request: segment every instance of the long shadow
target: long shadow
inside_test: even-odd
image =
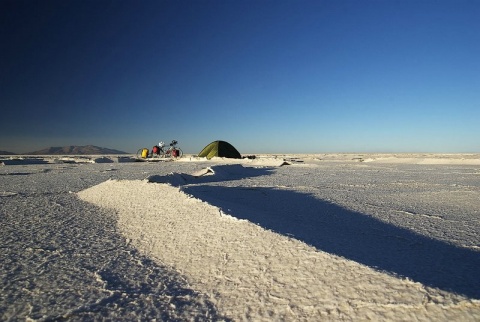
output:
[[[420,235],[411,231],[382,222],[368,215],[349,210],[306,194],[271,188],[225,187],[199,184],[183,186],[183,191],[218,207],[237,218],[246,219],[263,227],[284,235],[288,235],[315,247],[319,250],[338,255],[365,265],[419,282],[425,285],[465,295],[471,298],[480,299],[480,253]]]
[[[203,321],[231,321],[219,313],[207,296],[191,289],[183,276],[170,268],[156,263],[125,242],[125,238],[118,232],[115,214],[86,202],[77,201],[71,194],[41,194],[41,197],[30,198],[27,206],[19,207],[25,197],[13,196],[2,204],[2,224],[0,238],[1,245],[6,245],[0,253],[0,273],[11,278],[5,279],[6,284],[3,288],[5,300],[0,307],[0,316],[15,307],[16,318],[28,318],[45,321],[90,321],[99,320],[182,321],[186,320]],[[44,205],[53,203],[63,206],[38,211]],[[191,312],[192,316],[186,316],[184,312]]]
[[[153,175],[148,177],[148,181],[154,183],[167,183],[173,186],[182,186],[188,184],[201,184],[219,182],[239,180],[249,178],[270,175],[272,174],[274,169],[269,167],[261,168],[244,167],[238,164],[234,164],[232,165],[216,165],[197,172],[197,174],[173,173],[166,175]]]
[[[0,163],[2,163],[5,165],[31,165],[42,164],[46,164],[50,163],[46,160],[40,157],[38,158],[32,157],[32,158],[12,159],[8,159],[0,160]]]

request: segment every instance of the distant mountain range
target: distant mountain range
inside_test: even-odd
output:
[[[0,151],[0,155],[14,155],[16,154],[11,152],[5,151]]]
[[[55,147],[51,147],[33,152],[25,153],[27,155],[100,155],[123,154],[128,154],[127,152],[90,145],[85,146],[73,146]]]

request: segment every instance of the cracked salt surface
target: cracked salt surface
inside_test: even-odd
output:
[[[0,301],[0,320],[68,318],[72,320],[99,319],[128,320],[277,320],[451,320],[476,321],[480,319],[479,234],[480,184],[477,165],[430,165],[360,162],[304,158],[299,162],[279,167],[283,162],[255,162],[241,166],[220,160],[146,164],[142,163],[114,164],[51,165],[7,166],[0,168],[1,190],[16,195],[1,196],[2,286]],[[207,166],[213,171],[207,176],[200,175]]]

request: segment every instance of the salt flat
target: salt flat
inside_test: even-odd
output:
[[[8,158],[0,170],[2,291],[0,297],[0,320],[102,319],[123,320],[265,320],[309,321],[316,320],[448,320],[479,321],[480,314],[480,155],[390,154],[324,154],[319,155],[263,155],[251,160],[209,160],[187,157],[175,162],[121,162],[127,159],[71,158],[64,161],[47,157],[21,160]]]

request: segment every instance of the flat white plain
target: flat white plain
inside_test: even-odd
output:
[[[272,155],[240,160],[220,159],[209,160],[187,157],[175,162],[129,162],[116,158],[23,158],[6,158],[0,174],[2,284],[0,315],[2,320],[67,318],[71,319],[246,320],[266,321],[359,320],[451,320],[474,321],[480,318],[480,155],[436,155],[432,154],[384,155],[323,154],[319,155]]]

